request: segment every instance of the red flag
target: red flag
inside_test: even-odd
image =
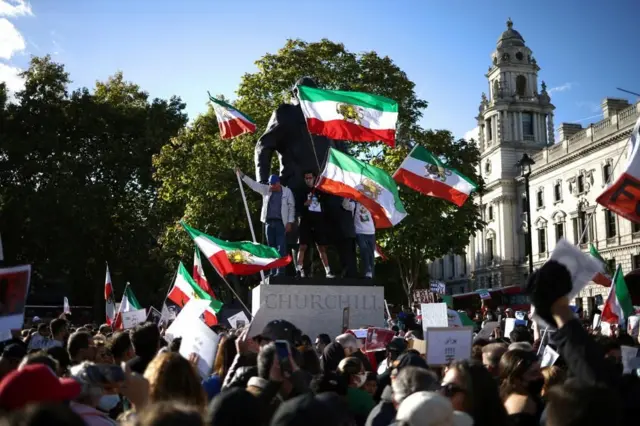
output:
[[[113,290],[110,273],[109,269],[107,264],[105,283],[104,288],[105,300],[106,323],[111,326],[115,319],[116,314],[115,311],[115,304],[113,296]]]

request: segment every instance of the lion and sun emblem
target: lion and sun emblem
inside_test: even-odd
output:
[[[232,264],[238,264],[249,263],[251,255],[248,253],[242,250],[234,250],[229,252],[228,253],[227,255],[229,260]]]
[[[451,171],[446,169],[441,165],[428,164],[424,166],[425,170],[425,176],[431,178],[435,178],[443,182],[446,182],[447,176],[451,176]]]
[[[361,182],[356,189],[365,196],[373,200],[377,200],[383,190],[380,187],[377,183],[370,179],[365,177]]]
[[[362,125],[362,120],[364,117],[364,109],[360,107],[351,104],[343,103],[338,103],[336,106],[337,113],[341,115],[345,121],[359,125]]]

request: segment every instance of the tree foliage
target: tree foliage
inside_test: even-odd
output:
[[[1,90],[0,119],[0,227],[7,264],[30,263],[35,267],[32,282],[32,303],[43,295],[64,294],[75,304],[93,304],[102,299],[105,262],[109,260],[115,286],[122,288],[125,280],[131,281],[134,290],[144,300],[158,288],[165,271],[158,268],[159,261],[149,256],[161,227],[161,220],[154,212],[157,195],[157,182],[153,179],[152,158],[186,123],[185,106],[176,96],[168,100],[152,99],[136,85],[126,81],[119,72],[105,82],[97,82],[94,90],[82,88],[69,92],[70,78],[62,66],[45,57],[32,59],[30,66],[23,74],[25,89],[15,94],[15,102],[6,103],[6,91]]]

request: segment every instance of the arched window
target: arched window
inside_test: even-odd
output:
[[[522,75],[518,75],[516,78],[516,92],[518,96],[525,96],[527,82],[526,77]]]
[[[494,80],[493,87],[493,98],[494,100],[499,98],[501,97],[498,80]]]

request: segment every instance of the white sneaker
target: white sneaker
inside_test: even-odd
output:
[[[326,278],[335,278],[335,275],[330,272],[326,272]]]

